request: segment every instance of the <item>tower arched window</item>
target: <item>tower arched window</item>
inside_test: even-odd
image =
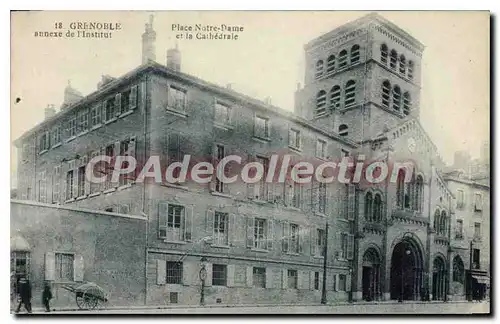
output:
[[[446,211],[442,211],[441,216],[441,222],[440,226],[441,232],[442,235],[446,235],[447,231],[447,216]]]
[[[345,124],[341,124],[338,129],[338,132],[340,136],[347,136],[348,134],[348,126]]]
[[[386,44],[382,44],[380,49],[381,53],[381,61],[383,64],[387,64],[388,52],[388,48]]]
[[[327,60],[327,68],[326,73],[330,73],[334,71],[335,69],[336,58],[335,55],[330,55]]]
[[[397,64],[398,55],[397,51],[393,50],[392,50],[390,54],[390,68],[394,70],[396,70]]]
[[[351,51],[351,64],[355,64],[359,62],[360,60],[360,46],[356,44],[352,46]]]
[[[382,220],[382,199],[380,194],[375,194],[374,203],[374,217],[373,217],[375,222],[381,222]]]
[[[365,197],[365,219],[369,222],[373,221],[373,198],[371,193],[369,192],[368,192]]]
[[[336,109],[340,108],[341,90],[341,89],[339,85],[336,85],[331,89],[330,94],[330,107],[334,109]]]
[[[406,60],[404,55],[402,55],[400,56],[399,65],[399,72],[404,75],[406,74]]]
[[[345,90],[345,105],[346,107],[355,103],[356,100],[355,95],[356,83],[354,80],[350,80],[346,83]]]
[[[316,114],[317,116],[326,113],[326,91],[322,90],[318,92],[316,98]]]
[[[394,111],[395,110],[398,111],[400,110],[401,98],[401,91],[399,87],[399,86],[395,85],[393,89],[393,102],[392,102]]]
[[[412,60],[409,60],[408,65],[408,77],[409,79],[413,79],[413,76],[414,64]]]
[[[389,81],[387,80],[385,80],[382,85],[382,105],[385,107],[389,108],[390,100],[391,85]]]
[[[324,63],[323,60],[318,60],[316,64],[316,69],[315,78],[320,78],[322,76],[324,67]]]
[[[347,66],[347,52],[346,50],[342,50],[339,54],[339,69],[341,69]]]
[[[436,233],[440,233],[441,229],[440,227],[441,223],[440,218],[441,220],[441,215],[439,210],[436,210],[434,216],[434,229]]]
[[[405,115],[409,115],[410,114],[411,106],[411,97],[409,92],[405,92],[403,96],[403,112]]]
[[[423,179],[421,175],[417,176],[416,185],[416,192],[415,196],[417,207],[417,211],[422,211],[423,199]]]
[[[398,171],[397,184],[396,192],[397,202],[397,206],[401,208],[401,210],[404,206],[404,188],[405,170],[401,169]]]

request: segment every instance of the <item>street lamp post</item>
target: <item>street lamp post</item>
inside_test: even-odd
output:
[[[351,265],[349,267],[349,280],[351,280],[351,286],[350,286],[351,288],[348,293],[348,302],[351,303],[353,302],[352,287],[352,277],[353,269]]]
[[[328,230],[329,226],[327,221],[326,225],[325,232],[323,255],[323,274],[322,291],[321,304],[326,305],[327,303],[326,283],[327,275],[327,254],[328,248],[327,250],[328,242]]]

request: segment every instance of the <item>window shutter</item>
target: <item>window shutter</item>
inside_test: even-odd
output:
[[[159,202],[158,205],[158,234],[159,238],[166,238],[167,217],[168,209],[168,203],[163,202]]]
[[[211,162],[214,168],[214,172],[211,180],[209,184],[211,193],[216,191],[217,177],[217,169],[218,161],[217,156],[218,152],[217,148],[217,144],[213,143],[211,146]]]
[[[84,183],[85,181],[84,190],[84,194],[86,195],[90,194],[90,188],[91,182],[87,180],[88,175],[86,174],[85,173]],[[87,168],[88,160],[87,156],[85,156],[84,163],[81,164],[85,167],[85,169]],[[86,173],[86,170],[85,171]]]
[[[289,248],[289,223],[285,221],[283,221],[281,222],[282,234],[282,252],[288,252]]]
[[[78,169],[76,165],[76,160],[74,160],[70,162],[70,170],[73,170],[73,176],[72,193],[72,197],[75,198],[77,197],[78,189]]]
[[[102,101],[100,105],[101,105],[101,121],[103,124],[106,120],[106,112],[107,108],[106,101]]]
[[[304,286],[303,280],[304,278],[303,274],[303,271],[299,270],[297,272],[297,289],[302,289],[306,288]]]
[[[285,180],[284,185],[284,204],[287,206],[292,206],[293,204],[293,187],[291,178],[290,180]]]
[[[214,235],[214,219],[215,211],[211,209],[208,209],[206,215],[206,231],[207,235],[212,236]]]
[[[255,184],[253,183],[247,183],[247,195],[249,199],[254,199],[255,197]]]
[[[298,235],[299,253],[303,253],[304,249],[304,238],[305,232],[302,226],[299,226]]]
[[[51,252],[47,252],[45,255],[45,280],[49,280],[51,281],[55,280],[55,253]]]
[[[227,265],[227,286],[230,287],[234,287],[235,271],[235,265],[231,264]]]
[[[355,185],[353,184],[348,184],[348,209],[347,211],[348,215],[348,220],[354,220],[355,218]]]
[[[312,181],[311,184],[311,208],[314,212],[318,212],[319,210],[319,183],[315,181]]]
[[[205,285],[208,286],[212,286],[212,277],[213,279],[212,265],[211,263],[207,263],[206,266],[207,276],[205,281]]]
[[[157,285],[162,285],[166,284],[166,261],[164,260],[156,260],[156,275],[157,275],[156,279]]]
[[[338,274],[336,274],[334,275],[335,285],[335,291],[339,291],[340,278]]]
[[[74,257],[73,267],[74,269],[74,281],[77,282],[82,282],[84,279],[84,259],[82,255],[80,254],[75,254]]]
[[[131,110],[136,108],[137,106],[138,91],[138,87],[137,85],[133,85],[131,89],[129,103],[129,109]]]
[[[274,240],[274,220],[270,219],[267,222],[267,250],[273,250],[274,244],[273,246]]]
[[[136,152],[137,140],[135,136],[131,137],[130,139],[128,152],[128,156],[130,156],[136,158]],[[132,179],[129,180],[135,181],[136,177],[136,171],[134,170],[128,175],[126,175]]]
[[[352,260],[353,259],[354,249],[354,235],[352,234],[347,234],[347,258],[348,260]]]
[[[246,242],[247,248],[253,248],[254,246],[254,222],[255,220],[253,216],[247,216],[247,238]]]
[[[253,285],[253,267],[251,266],[247,266],[246,269],[246,286],[248,287],[252,287]]]
[[[187,241],[191,241],[192,239],[193,226],[192,222],[193,214],[193,206],[188,206],[186,207],[185,208],[185,213],[184,240]]]
[[[234,243],[238,241],[237,232],[236,219],[236,215],[234,214],[230,214],[229,217],[229,222],[228,226],[229,230],[228,237],[228,245],[230,245],[230,246]]]
[[[265,269],[265,288],[270,289],[274,288],[273,281],[273,268],[267,267]]]
[[[315,288],[315,271],[310,271],[309,274],[309,286],[310,290],[314,290]]]
[[[311,247],[311,255],[314,255],[312,256],[319,254],[317,250],[317,239],[318,241],[317,234],[317,230],[315,227],[311,227],[310,229]]]
[[[319,272],[318,270],[319,274],[319,290],[322,290],[323,285],[323,281],[324,273],[322,268]]]
[[[282,269],[282,289],[287,289],[288,287],[288,273],[287,269]]]
[[[117,93],[115,96],[115,102],[114,100],[115,110],[115,115],[118,116],[121,114],[121,93]]]
[[[199,270],[196,268],[195,270],[195,266],[193,263],[187,262],[183,262],[182,265],[182,284],[184,285],[201,284],[201,280],[199,277]]]

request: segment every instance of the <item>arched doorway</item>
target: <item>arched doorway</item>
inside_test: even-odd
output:
[[[380,295],[380,271],[381,263],[380,256],[378,252],[375,248],[372,247],[367,249],[363,256],[362,275],[362,286],[363,300],[371,301],[374,300],[378,300]]]
[[[446,280],[447,274],[445,262],[442,257],[435,257],[433,264],[433,270],[432,293],[432,300],[444,300],[446,292]]]
[[[419,300],[422,291],[424,267],[422,253],[421,249],[415,240],[411,238],[400,241],[394,248],[391,260],[391,299],[406,300]]]

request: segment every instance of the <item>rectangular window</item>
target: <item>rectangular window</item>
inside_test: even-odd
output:
[[[319,272],[314,272],[314,290],[319,290],[319,284],[320,286],[319,277]]]
[[[101,106],[99,103],[91,108],[91,126],[96,126],[101,124]]]
[[[52,202],[55,203],[59,202],[60,198],[60,181],[61,167],[59,166],[55,166],[52,178]]]
[[[226,286],[227,280],[227,266],[225,265],[213,264],[212,269],[212,285],[215,286]]]
[[[52,146],[53,146],[60,143],[61,141],[61,131],[60,126],[55,126],[52,130]]]
[[[326,239],[325,230],[321,229],[317,229],[317,241],[316,243],[317,247],[317,251],[318,251],[320,256],[324,256],[325,254],[325,249],[324,251]]]
[[[39,171],[38,189],[38,201],[41,202],[46,202],[46,173],[45,171],[41,171],[40,173]]]
[[[105,121],[109,121],[115,117],[115,97],[114,97],[107,99],[105,102]]]
[[[339,285],[338,290],[341,291],[346,291],[346,275],[343,274],[339,274]]]
[[[288,270],[288,288],[291,289],[297,289],[298,285],[298,275],[297,270]]]
[[[474,201],[475,201],[474,211],[482,211],[482,198],[481,194],[477,193],[475,193],[475,197]]]
[[[102,162],[100,161],[95,164],[91,172],[93,172],[94,176],[99,177],[103,176],[102,175],[103,167],[104,167]],[[93,181],[91,181],[90,184],[90,193],[95,193],[100,191],[100,184]],[[100,155],[100,151],[96,151],[91,154],[91,159],[95,157]]]
[[[28,160],[29,158],[30,151],[30,147],[29,144],[25,143],[24,143],[22,147],[22,153],[21,151],[22,160],[23,162]]]
[[[78,190],[77,197],[80,197],[85,195],[85,181],[86,183],[85,174],[85,170],[86,166],[84,165],[85,166],[80,166],[78,169]]]
[[[269,190],[268,185],[265,180],[266,180],[267,170],[268,172],[269,159],[262,157],[257,157],[257,162],[261,164],[264,168],[264,173],[262,177],[255,187],[256,191],[256,196],[255,194],[256,199],[262,200],[266,200],[269,198],[268,191]]]
[[[15,251],[11,252],[11,271],[14,271],[16,278],[20,277],[22,275],[26,275],[30,273],[30,256],[29,252],[19,251]]]
[[[73,186],[74,180],[74,170],[69,170],[66,175],[66,200],[68,200],[74,198]]]
[[[122,114],[126,112],[130,109],[131,90],[132,89],[129,89],[121,93],[121,102],[120,113]]]
[[[255,117],[254,132],[254,136],[265,139],[267,139],[270,137],[269,124],[269,119],[264,117],[256,116]]]
[[[166,266],[166,283],[169,284],[180,284],[182,283],[183,271],[183,263],[181,262],[175,262],[167,261]]]
[[[267,247],[267,229],[267,223],[265,219],[257,218],[255,218],[254,231],[254,247],[260,249],[266,249]]]
[[[323,140],[318,139],[316,143],[316,157],[324,159],[325,157],[326,159],[326,142]]]
[[[55,253],[55,274],[56,280],[65,281],[74,281],[74,255],[66,253]]]
[[[292,253],[296,253],[298,254],[300,250],[299,249],[299,226],[296,224],[290,224],[290,252]]]
[[[266,269],[261,267],[253,267],[253,287],[264,288],[266,287]]]
[[[459,239],[463,237],[463,220],[460,219],[455,222],[457,222],[456,233],[456,238],[460,238]]]
[[[45,132],[39,136],[39,152],[42,152],[48,150],[50,147],[50,139],[49,132]]]
[[[291,203],[292,201],[292,206],[296,208],[300,208],[301,207],[302,191],[302,185],[293,181],[291,183],[292,188],[291,190],[292,196]]]
[[[289,146],[293,148],[300,149],[301,145],[300,131],[295,129],[290,129],[289,136]]]
[[[183,90],[173,86],[169,86],[168,99],[168,108],[174,110],[182,112],[184,112],[186,107],[186,91]]]
[[[225,150],[223,145],[216,145],[216,147],[217,163],[222,160],[225,156]],[[223,193],[224,191],[224,184],[222,181],[221,182],[217,176],[216,178],[216,183],[215,190],[220,193]]]
[[[132,139],[126,139],[128,140],[121,141],[120,144],[120,156],[128,156],[130,155],[130,151],[131,147],[135,144],[130,140]],[[119,179],[119,186],[128,185],[126,184],[131,184],[133,176],[129,173],[127,174],[120,174]],[[128,166],[128,162],[124,161],[121,165],[122,169],[126,169]]]
[[[174,205],[170,204],[168,205],[167,226],[167,239],[171,241],[183,241],[183,232],[184,228],[183,223],[184,225],[185,210],[184,206]]]
[[[68,137],[72,137],[76,136],[77,132],[77,120],[76,116],[71,116],[68,122]]]
[[[457,189],[457,205],[456,207],[460,209],[464,207],[464,191],[459,189],[458,191]]]
[[[215,122],[221,124],[227,125],[230,124],[230,109],[231,108],[226,105],[216,102],[215,105]]]
[[[82,110],[78,112],[78,133],[84,132],[84,131],[88,130],[88,120],[89,114],[88,109],[82,109]]]
[[[213,241],[215,245],[226,246],[228,245],[228,214],[226,213],[219,212],[215,212],[214,219],[214,236]]]
[[[348,234],[346,233],[342,233],[341,236],[341,242],[340,259],[347,259],[348,245]]]
[[[474,239],[480,239],[481,237],[481,224],[476,222],[475,224],[474,222]]]

